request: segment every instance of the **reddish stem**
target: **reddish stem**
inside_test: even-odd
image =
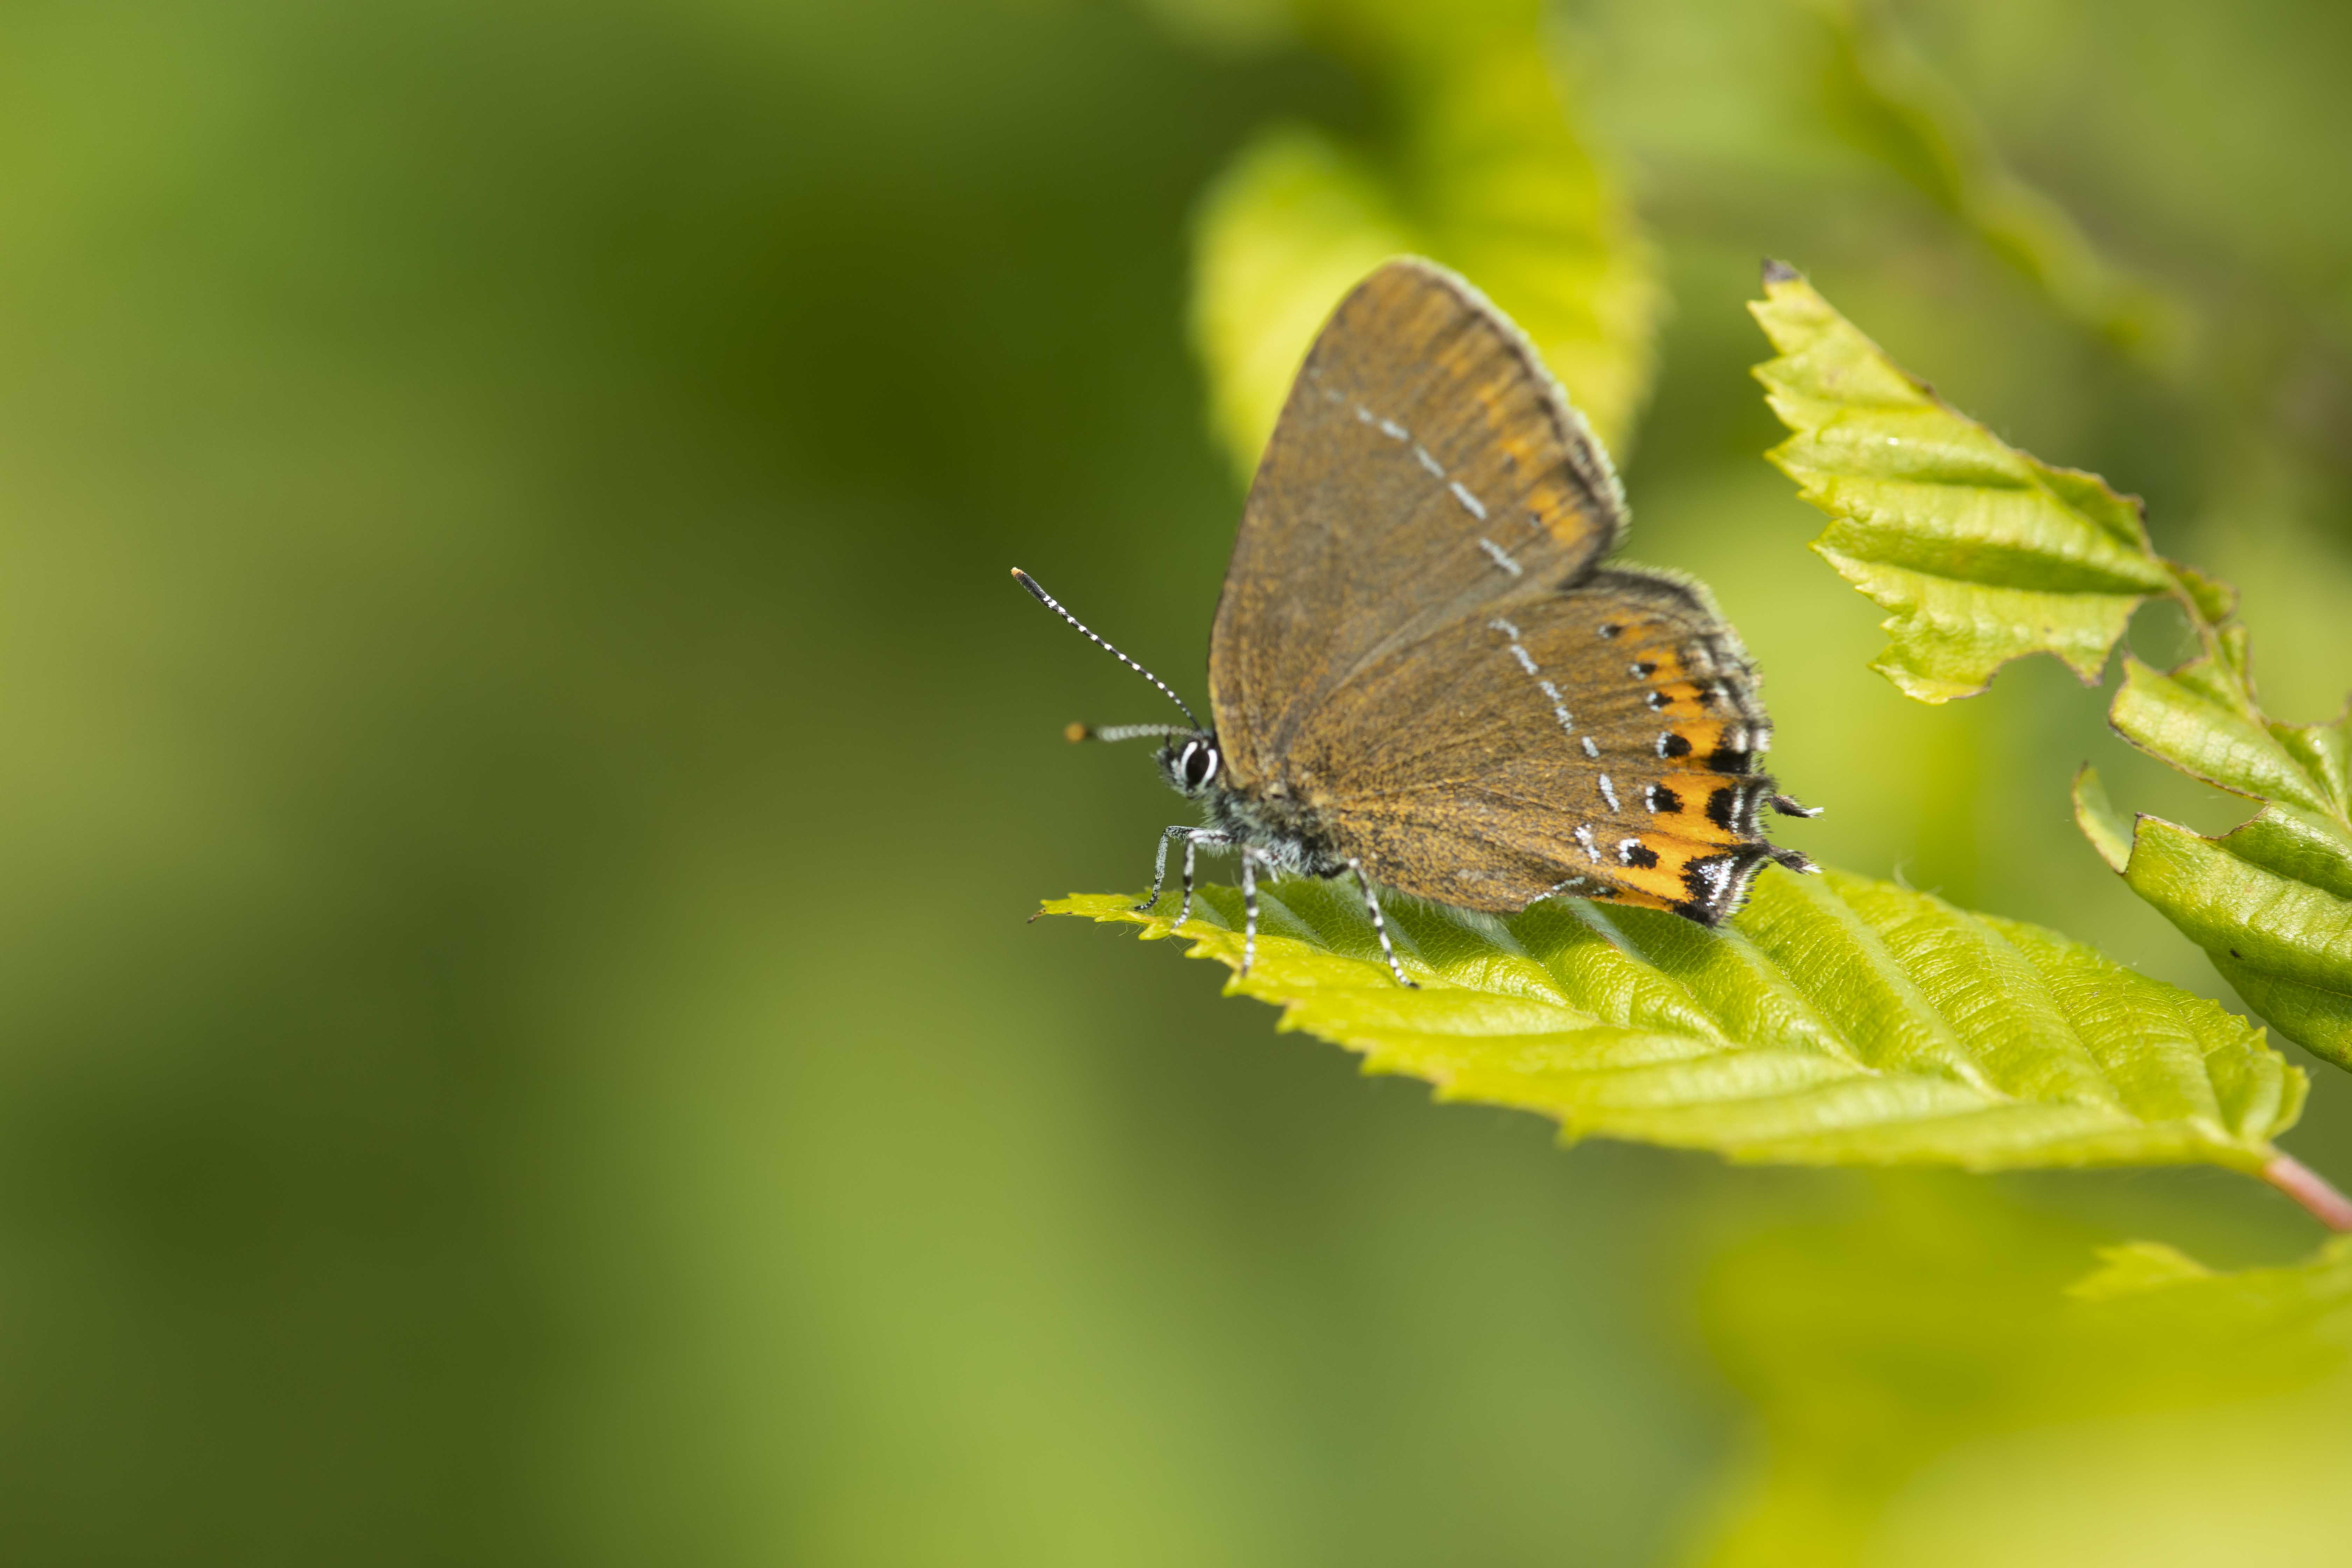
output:
[[[2352,1232],[2352,1201],[2320,1175],[2290,1156],[2279,1153],[2262,1168],[2262,1178],[2294,1200],[2329,1229],[2338,1232]]]

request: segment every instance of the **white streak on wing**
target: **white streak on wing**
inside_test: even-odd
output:
[[[1444,468],[1423,446],[1417,443],[1412,447],[1413,454],[1423,468],[1435,478],[1443,479],[1445,476]]]
[[[1590,825],[1580,825],[1574,831],[1574,837],[1595,864],[1601,862]]]
[[[1622,814],[1622,809],[1610,775],[1601,774],[1598,781],[1601,793],[1606,800],[1612,813]]]
[[[1360,422],[1369,425],[1374,423],[1375,417],[1370,409],[1362,404],[1357,404],[1354,410],[1356,416]]]
[[[1535,679],[1540,690],[1552,700],[1552,713],[1566,732],[1573,734],[1573,717],[1559,700],[1560,694],[1554,684],[1541,677],[1539,668],[1519,639],[1520,628],[1507,619],[1497,618],[1488,623],[1489,628],[1505,634],[1508,638],[1507,650],[1528,676]],[[1585,742],[1589,754],[1591,749],[1591,742],[1588,738]]]
[[[1600,753],[1596,744],[1592,737],[1588,735],[1582,738],[1583,748],[1588,757],[1597,759]]]
[[[1487,516],[1486,508],[1458,480],[1449,481],[1448,487],[1458,501],[1476,519],[1484,522]]]
[[[1404,427],[1391,420],[1384,418],[1379,421],[1378,426],[1382,433],[1393,439],[1402,441],[1409,439],[1409,433]]]
[[[1642,847],[1642,840],[1637,837],[1629,837],[1620,841],[1617,847],[1620,863],[1632,865],[1632,852]]]
[[[1488,539],[1482,537],[1476,542],[1496,564],[1514,577],[1521,575],[1524,570],[1519,563],[1499,546]]]

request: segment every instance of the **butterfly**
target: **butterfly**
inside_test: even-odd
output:
[[[1345,297],[1307,353],[1254,478],[1215,615],[1209,656],[1210,726],[1160,679],[1097,636],[1017,568],[1022,586],[1174,700],[1189,723],[1069,728],[1070,739],[1160,738],[1157,763],[1168,784],[1202,805],[1204,825],[1165,828],[1145,910],[1161,896],[1171,844],[1183,845],[1179,925],[1189,917],[1199,850],[1237,852],[1245,913],[1243,973],[1254,963],[1259,873],[1354,878],[1394,979],[1411,986],[1383,920],[1379,889],[1476,911],[1514,912],[1547,897],[1577,897],[1670,911],[1711,927],[1735,913],[1765,863],[1811,871],[1806,857],[1765,839],[1759,814],[1817,815],[1781,794],[1758,764],[1772,736],[1749,658],[1700,583],[1658,569],[1608,563],[1630,521],[1622,486],[1605,451],[1517,329],[1470,284],[1434,262],[1409,257],[1385,263]]]

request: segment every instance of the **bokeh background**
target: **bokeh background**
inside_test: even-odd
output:
[[[2223,1266],[2291,1259],[2315,1236],[2282,1200],[2218,1172],[1974,1182],[1728,1170],[1708,1157],[1554,1142],[1546,1124],[1370,1079],[1165,947],[1027,914],[1041,895],[1138,886],[1171,805],[1139,753],[1063,746],[1064,721],[1159,717],[1149,694],[1012,587],[1014,563],[1192,692],[1239,497],[1187,335],[1192,215],[1238,149],[1284,121],[1381,145],[1385,100],[1308,15],[1251,0],[544,0],[26,4],[0,8],[0,1555],[20,1563],[1287,1564],[2342,1561],[2352,1397],[2340,1382],[2200,1405],[1996,1375],[2095,1242],[2154,1235]],[[2199,955],[2105,873],[2064,813],[2074,763],[2095,757],[2126,804],[2220,827],[2231,808],[2129,758],[2057,668],[2018,667],[1974,703],[1917,708],[1867,671],[1875,615],[1801,547],[1819,525],[1759,455],[1779,435],[1745,371],[1766,351],[1742,309],[1762,255],[1789,257],[1899,356],[2013,440],[2146,495],[2163,547],[2240,581],[2273,709],[2317,718],[2352,680],[2352,13],[2333,0],[1923,0],[1869,14],[1763,0],[1563,0],[1537,28],[1569,116],[1646,226],[1670,311],[1629,472],[1636,554],[1710,579],[1769,676],[1782,777],[1831,814],[1791,839],[1828,861],[2067,930],[2165,979],[2227,996]],[[2352,1082],[2315,1073],[2298,1155],[2352,1180]],[[1880,64],[1911,96],[1857,91],[1857,27]]]

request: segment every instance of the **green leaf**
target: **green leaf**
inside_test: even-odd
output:
[[[1965,912],[1927,895],[1838,873],[1803,878],[1769,870],[1732,926],[1713,931],[1670,914],[1551,900],[1505,920],[1394,898],[1389,921],[1423,990],[1396,986],[1353,889],[1307,879],[1264,888],[1257,966],[1228,987],[1282,1005],[1284,1026],[1361,1051],[1369,1071],[1415,1075],[1437,1086],[1440,1098],[1515,1106],[1555,1117],[1568,1132],[1714,1150],[1737,1160],[1810,1163],[1937,1163],[1971,1168],[2205,1163],[2256,1173],[2274,1153],[2269,1141],[2296,1118],[2305,1084],[2249,1026],[2214,1005],[2111,963],[2089,949],[2038,928]],[[1193,956],[1240,963],[1239,896],[1212,888],[1185,928]],[[1079,896],[1045,904],[1045,911],[1139,924],[1150,939],[1170,935],[1173,899],[1141,915],[1117,896]]]
[[[2332,820],[2285,805],[2273,804],[2238,828],[2215,839],[2153,816],[2141,816],[2124,873],[2131,888],[2201,947],[2250,1007],[2290,1037],[2339,1066],[2352,1067],[2352,842]]]
[[[2170,1245],[2152,1242],[2132,1242],[2098,1249],[2103,1267],[2068,1288],[2068,1294],[2085,1300],[2111,1300],[2187,1280],[2211,1278],[2212,1271]]]
[[[1252,472],[1311,337],[1347,289],[1390,255],[1417,251],[1461,271],[1520,325],[1604,442],[1622,453],[1652,375],[1654,331],[1662,302],[1651,255],[1622,195],[1573,132],[1549,65],[1540,7],[1531,0],[1493,0],[1442,10],[1369,0],[1299,5],[1295,18],[1305,36],[1352,64],[1381,95],[1395,133],[1378,160],[1316,130],[1279,125],[1258,133],[1206,196],[1195,227],[1192,316],[1195,343],[1208,371],[1213,428],[1243,475]]]
[[[2235,615],[2238,600],[2237,591],[2232,584],[2210,575],[2196,567],[2168,559],[2166,563],[2183,591],[2188,594],[2198,614],[2210,625],[2219,626]]]
[[[1999,1441],[2038,1432],[2076,1447],[2108,1444],[2107,1464],[2128,1463],[2134,1449],[2118,1417],[2223,1408],[2310,1385],[2341,1372],[2352,1330],[2352,1239],[2336,1238],[2300,1265],[2218,1273],[2170,1247],[2147,1241],[2100,1248],[2101,1266],[2084,1278],[2092,1236],[2074,1222],[2009,1201],[1985,1184],[1925,1180],[1878,1181],[1875,1205],[1858,1217],[1778,1228],[1744,1238],[1717,1260],[1701,1285],[1699,1318],[1712,1354],[1755,1414],[1755,1461],[1734,1471],[1717,1513],[1725,1522],[1696,1560],[1722,1568],[1913,1560],[1889,1549],[1884,1518],[1939,1460],[1970,1451],[1983,1463],[2020,1450]],[[2251,1518],[2276,1500],[2248,1495],[2231,1500]],[[2006,1472],[1983,1486],[1993,1507]],[[2125,1549],[2097,1562],[2147,1561]],[[2000,1556],[1960,1553],[1955,1561],[2001,1561]]]
[[[2265,802],[2262,812],[2229,833],[2213,838],[2162,819],[2142,816],[2124,858],[2117,858],[2119,826],[2092,776],[2076,786],[2077,822],[2127,884],[2203,950],[2248,1006],[2284,1034],[2338,1066],[2352,1068],[2352,827],[2346,823],[2347,721],[2295,728],[2268,721],[2256,708],[2238,659],[2194,658],[2166,675],[2129,658],[2109,719],[2126,740],[2179,770],[2219,788]],[[2224,586],[2202,579],[2190,588],[2203,612],[2228,607]]]
[[[1832,521],[1812,547],[1862,592],[1890,612],[1891,646],[1873,665],[1913,698],[1934,703],[1980,692],[2003,663],[2040,651],[2056,656],[2090,685],[2133,612],[2147,596],[2172,592],[2172,577],[2149,551],[2137,502],[2117,495],[2095,476],[2049,466],[2011,447],[1902,370],[1798,276],[1776,268],[1753,310],[1780,354],[1756,370],[1774,410],[1794,434],[1769,455]]]
[[[2348,711],[2324,724],[2293,726],[2273,722],[2267,725],[2269,733],[2295,762],[2328,805],[2331,814],[2341,822],[2352,814],[2352,728],[2347,728],[2352,713]]]
[[[2120,874],[2125,870],[2130,854],[2132,831],[2116,812],[2096,771],[2086,763],[2077,771],[2072,791],[2077,826],[2113,870]]]
[[[2336,809],[2326,782],[2314,776],[2258,714],[2250,714],[2243,684],[2230,668],[2210,658],[2194,659],[2166,675],[2126,656],[2123,681],[2110,710],[2110,721],[2124,738],[2181,771],[2224,790],[2262,800],[2284,801],[2323,814]]]
[[[2068,1289],[2074,1299],[2111,1309],[2084,1313],[2085,1321],[2100,1331],[2159,1331],[2178,1350],[2183,1334],[2215,1347],[2246,1349],[2249,1339],[2307,1331],[2311,1336],[2292,1349],[2290,1359],[2340,1359],[2346,1348],[2341,1331],[2352,1325],[2352,1237],[2335,1237],[2325,1242],[2307,1261],[2292,1265],[2219,1273],[2166,1245],[2139,1241],[2100,1250],[2101,1267]]]

